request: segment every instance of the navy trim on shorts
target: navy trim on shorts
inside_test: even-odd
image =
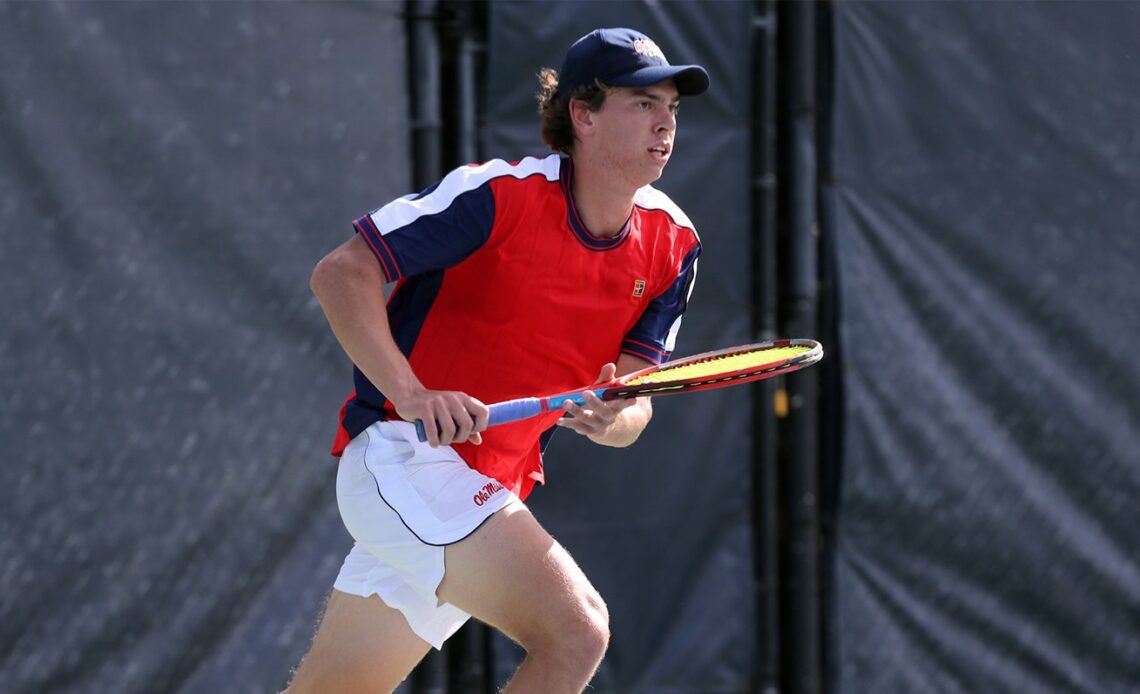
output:
[[[373,479],[379,496],[386,506],[395,513],[407,530],[418,540],[423,544],[435,547],[445,547],[463,541],[472,535],[494,515],[505,508],[505,506],[493,512],[489,515],[467,534],[460,538],[448,543],[432,543],[425,540],[421,537],[408,525],[399,512],[387,501],[382,492],[378,480],[376,476],[367,465],[367,453],[371,443],[371,439],[366,430],[362,434],[368,437],[364,454],[364,465],[365,469]]]

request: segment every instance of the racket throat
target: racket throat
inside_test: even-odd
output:
[[[543,404],[543,412],[549,411],[564,410],[566,402],[571,402],[583,407],[586,403],[586,393],[592,393],[600,399],[604,399],[606,389],[604,389],[578,391],[552,396],[544,399]]]

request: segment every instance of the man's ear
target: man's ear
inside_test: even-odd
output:
[[[571,120],[578,132],[585,132],[593,127],[594,123],[593,118],[594,113],[588,108],[588,102],[582,99],[571,99],[568,108]]]

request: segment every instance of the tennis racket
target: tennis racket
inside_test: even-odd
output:
[[[585,394],[592,391],[602,401],[643,396],[662,396],[724,387],[746,383],[801,369],[819,361],[823,355],[822,345],[814,340],[802,339],[783,339],[734,347],[702,353],[628,374],[610,382],[579,390],[543,397],[527,397],[489,405],[488,427],[516,421],[561,409],[568,400],[582,406],[586,403]],[[426,432],[422,420],[416,420],[415,424],[419,441],[427,441]]]

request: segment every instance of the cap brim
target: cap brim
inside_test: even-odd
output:
[[[660,66],[646,67],[607,82],[610,86],[621,87],[635,87],[652,85],[672,79],[680,96],[692,96],[701,94],[707,90],[710,83],[708,74],[703,67],[695,65],[682,65],[680,66]]]

